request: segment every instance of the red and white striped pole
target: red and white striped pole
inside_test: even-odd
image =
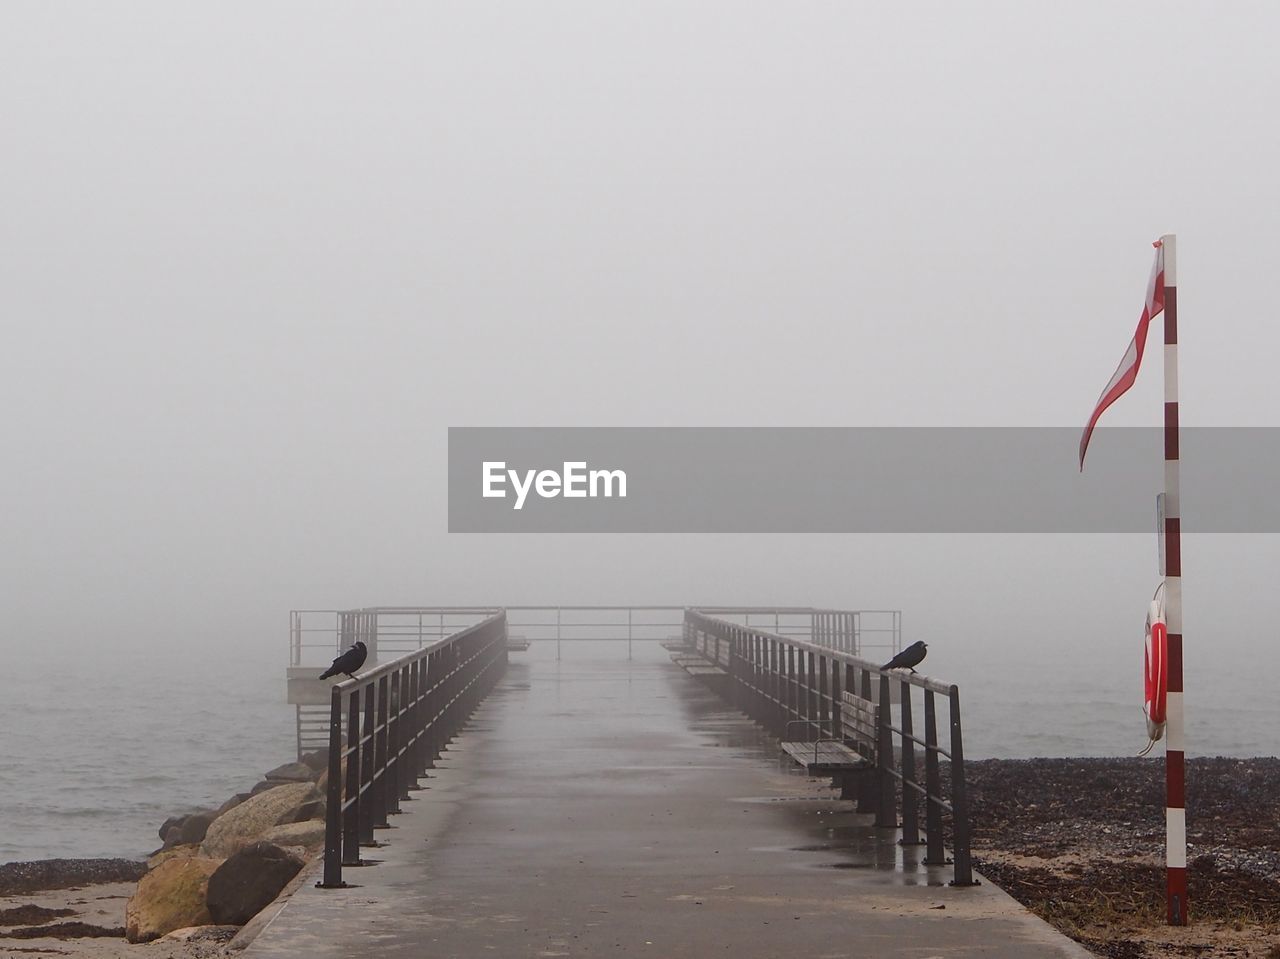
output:
[[[1166,751],[1166,818],[1167,922],[1171,925],[1186,925],[1188,921],[1187,881],[1187,850],[1185,804],[1185,738],[1183,688],[1183,634],[1180,532],[1179,413],[1178,389],[1176,237],[1171,234],[1161,237],[1164,274],[1164,409],[1165,485],[1164,508],[1165,566],[1164,574],[1168,656]]]

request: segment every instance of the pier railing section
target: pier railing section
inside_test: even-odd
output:
[[[341,610],[295,610],[290,613],[289,640],[289,702],[295,706],[297,756],[324,746],[328,739],[329,715],[328,689],[315,679],[334,657],[358,640],[367,645],[369,666],[421,648],[499,612],[496,606],[382,606]],[[629,659],[635,642],[664,641],[680,637],[686,606],[531,605],[505,607],[510,637],[522,647],[531,642],[554,643],[557,660],[565,643],[610,641],[625,642]],[[845,610],[811,607],[698,606],[698,611],[795,640],[804,640],[860,656],[891,658],[901,647],[901,611]]]
[[[373,660],[416,649],[496,612],[499,607],[374,607],[344,610],[295,610],[290,613],[290,667],[322,666],[357,640],[364,641]],[[802,607],[695,606],[698,611],[744,625],[769,630],[772,634],[809,641],[856,655],[889,658],[901,649],[902,613],[896,610],[851,610]],[[599,605],[505,606],[510,632],[533,641],[573,642],[578,641],[664,641],[681,635],[687,606],[659,605],[609,606]]]
[[[343,887],[343,866],[361,866],[360,847],[374,845],[375,830],[388,827],[387,817],[396,814],[462,724],[499,679],[507,661],[507,618],[498,610],[449,635],[441,636],[331,687],[326,795],[326,832],[322,888]],[[369,617],[366,611],[355,611],[351,643],[377,626],[377,616]]]
[[[806,641],[859,656],[892,658],[901,648],[902,616],[901,610],[857,610],[805,607],[721,607],[697,606],[695,611],[745,626],[766,630],[775,635]]]
[[[844,734],[843,711],[850,708],[850,698],[877,702],[878,739],[869,787],[861,793],[875,812],[877,826],[902,829],[901,844],[926,846],[925,865],[953,864],[953,886],[974,886],[971,860],[969,807],[965,781],[959,687],[904,670],[883,671],[873,663],[833,645],[777,633],[700,608],[686,611],[683,638],[726,671],[728,694],[735,705],[781,738],[816,742],[842,742]],[[944,817],[949,817],[952,837],[952,859],[948,861],[944,847]],[[946,707],[947,739],[944,747],[938,731],[940,701]],[[916,732],[916,698],[923,699],[923,734]],[[944,796],[943,759],[949,767],[949,788]]]

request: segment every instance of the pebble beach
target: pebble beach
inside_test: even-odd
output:
[[[1164,762],[1157,758],[982,760],[965,764],[973,806],[975,863],[988,878],[1095,953],[1113,959],[1160,959],[1191,956],[1273,959],[1280,957],[1280,758],[1245,759],[1193,758],[1186,763],[1190,926],[1176,929],[1165,924],[1164,877]]]

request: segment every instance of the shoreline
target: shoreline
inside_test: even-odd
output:
[[[250,942],[259,918],[298,887],[297,879],[308,874],[323,843],[327,749],[273,768],[247,791],[234,793],[218,807],[192,810],[169,817],[157,826],[161,846],[137,858],[56,858],[0,864],[0,953],[105,957],[113,959],[159,954],[153,945],[164,946],[172,959],[206,959]],[[244,930],[238,945],[231,942]]]
[[[977,869],[1024,905],[1099,956],[1111,959],[1164,959],[1207,955],[1235,959],[1275,959],[1280,948],[1280,758],[1227,759],[1198,757],[1187,761],[1192,925],[1177,930],[1164,925],[1163,858],[1164,850],[1163,759],[1162,758],[971,760],[965,763],[973,816],[972,848]],[[148,859],[45,860],[0,865],[0,937],[8,951],[127,959],[148,945],[124,940],[125,905],[140,878],[164,859],[184,855],[180,819],[162,826],[179,831]],[[206,924],[155,940],[181,959],[202,959],[225,954],[234,935],[275,912],[314,864],[314,846],[296,875],[247,926]]]

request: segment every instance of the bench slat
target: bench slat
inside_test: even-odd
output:
[[[810,772],[825,770],[837,770],[866,767],[870,765],[867,759],[843,744],[827,742],[817,744],[800,742],[785,742],[781,744],[783,751]]]
[[[690,675],[727,675],[726,671],[715,665],[703,663],[704,664],[690,664],[683,667]]]

